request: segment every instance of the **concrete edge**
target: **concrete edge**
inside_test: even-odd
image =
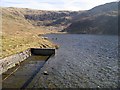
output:
[[[55,49],[50,49],[44,48],[46,49],[40,48],[30,48],[22,52],[12,55],[8,57],[6,57],[2,59],[0,59],[0,75],[5,72],[9,69],[16,66],[17,65],[18,65],[23,61],[32,55],[36,55],[47,56],[55,55]]]
[[[9,69],[16,66],[17,64],[21,64],[19,63],[23,61],[26,59],[31,56],[31,54],[30,49],[28,49],[24,51],[10,56],[8,57],[6,57],[2,59],[0,59],[0,75],[5,72]]]
[[[38,48],[31,48],[31,54],[33,55],[37,55],[48,56],[55,55],[55,49],[49,48],[46,49],[42,48],[44,49]]]

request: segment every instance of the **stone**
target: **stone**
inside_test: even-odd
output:
[[[47,71],[44,71],[44,75],[49,75]]]

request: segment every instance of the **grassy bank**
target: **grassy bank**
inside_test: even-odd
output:
[[[23,37],[15,36],[17,37],[9,36],[3,36],[2,39],[2,53],[1,57],[3,58],[10,55],[20,52],[32,47],[45,48],[54,48],[54,45],[50,42],[47,40],[45,40],[35,36],[29,35],[30,36]]]
[[[35,47],[44,48],[54,48],[54,44],[49,41],[44,39],[45,38],[38,37],[39,34],[42,34],[51,33],[55,31],[46,30],[45,28],[41,27],[35,27],[22,17],[14,15],[11,14],[7,12],[3,12],[2,19],[2,37],[1,35],[2,39],[2,55],[1,53],[0,58],[3,58],[11,55],[25,50],[29,48]]]

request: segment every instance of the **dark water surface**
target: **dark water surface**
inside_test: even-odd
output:
[[[116,88],[118,85],[118,38],[117,36],[99,35],[87,35],[71,34],[73,35],[67,34],[52,34],[48,35],[45,35],[51,40],[57,44],[61,45],[60,46],[60,47],[57,51],[55,57],[49,59],[41,70],[35,78],[36,80],[32,81],[33,85],[31,85],[28,87],[35,88],[98,88]],[[46,71],[44,70],[48,71],[49,75],[43,75],[43,71]]]
[[[50,40],[59,45],[60,45],[60,48],[56,51],[56,55],[48,60],[34,78],[27,86],[27,88],[98,88],[114,88],[118,87],[118,38],[117,36],[97,35],[93,35],[67,34],[49,34],[51,35],[46,35]],[[9,78],[4,81],[3,84],[4,87],[22,87],[24,83],[28,80],[40,64],[45,63],[43,62],[45,61],[33,59],[37,61],[35,62],[30,59],[30,62],[25,64]],[[43,73],[44,71],[48,71],[48,75],[44,75]],[[24,69],[26,70],[21,70]]]

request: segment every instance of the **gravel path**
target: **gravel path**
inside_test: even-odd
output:
[[[47,35],[52,41],[60,45],[60,47],[57,51],[55,56],[49,59],[41,70],[29,86],[31,88],[98,88],[114,88],[118,87],[118,42],[118,38],[117,36],[97,35],[83,35],[71,34],[73,35],[67,34],[60,34],[62,35],[50,34],[52,35]],[[49,75],[44,75],[43,72],[47,70]]]

